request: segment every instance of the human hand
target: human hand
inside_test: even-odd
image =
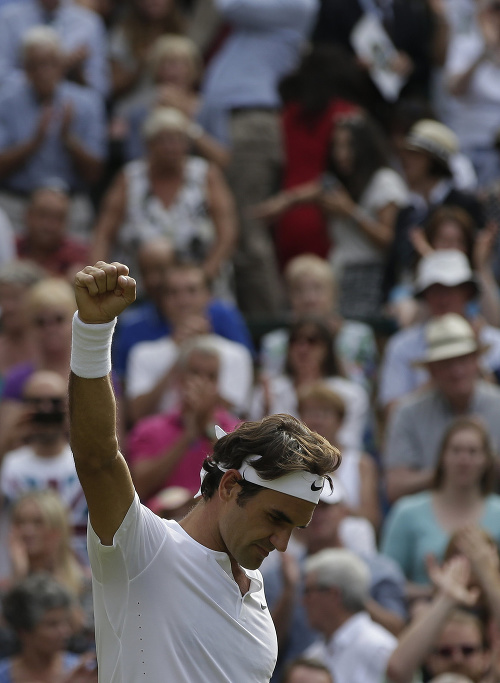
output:
[[[276,219],[290,207],[290,202],[288,196],[284,193],[280,193],[256,205],[247,208],[247,215],[251,218],[271,222]]]
[[[207,334],[211,332],[211,328],[210,323],[207,317],[203,315],[188,314],[176,325],[173,331],[172,336],[177,344],[181,344],[185,341],[199,335]]]
[[[471,574],[471,568],[470,563],[467,557],[460,555],[453,557],[441,566],[437,562],[434,556],[431,555],[426,558],[427,569],[429,577],[440,594],[450,599],[455,603],[460,605],[471,606],[475,604],[479,596],[479,590],[475,587],[468,588]]]
[[[446,16],[446,12],[445,7],[444,0],[428,0],[428,4],[430,9],[432,13],[438,16],[445,18]]]
[[[217,405],[219,399],[217,385],[214,383],[202,377],[196,376],[189,376],[184,378],[181,388],[181,393],[182,411],[186,424],[192,427],[199,434],[205,434],[206,428],[214,422],[213,413]]]
[[[72,102],[66,102],[63,107],[61,119],[60,135],[64,143],[68,142],[70,135],[71,126],[74,116],[74,110]]]
[[[455,537],[455,543],[459,551],[469,560],[473,574],[480,584],[490,581],[492,576],[497,576],[499,568],[499,559],[498,552],[495,545],[489,542],[483,531],[478,527],[472,525],[468,525],[458,532]]]
[[[490,221],[486,224],[485,228],[478,233],[475,241],[472,258],[473,262],[473,267],[478,271],[484,270],[490,263],[492,258],[495,239],[496,239],[499,227],[495,221]]]
[[[98,679],[97,664],[95,654],[91,653],[87,653],[81,657],[80,662],[77,667],[70,672],[62,679],[61,683],[97,683]]]
[[[175,85],[163,85],[158,87],[156,94],[155,103],[157,106],[172,107],[179,110],[187,117],[191,118],[192,114],[192,99],[186,91]]]
[[[320,200],[320,204],[324,210],[330,213],[336,214],[348,217],[354,213],[357,207],[355,202],[352,199],[344,187],[336,186],[335,189],[323,193]]]
[[[3,426],[2,443],[3,451],[8,452],[17,449],[28,442],[32,433],[32,426],[33,428],[32,417],[34,411],[31,407],[24,403],[17,403],[12,402],[12,408],[5,417]]]
[[[89,56],[89,49],[87,45],[82,45],[72,51],[65,53],[64,63],[67,71],[75,68],[81,65]]]
[[[136,294],[136,283],[134,279],[128,276],[129,270],[126,265],[115,262],[110,264],[99,260],[94,266],[86,266],[83,270],[78,272],[75,278],[75,293],[80,319],[84,322],[93,324],[110,322],[135,300]]]
[[[500,48],[500,27],[497,22],[491,20],[491,15],[487,8],[478,13],[477,19],[483,38],[487,54],[489,52],[495,53]]]
[[[35,141],[39,144],[44,140],[47,135],[50,126],[54,118],[54,110],[52,106],[42,106],[41,112],[35,132],[34,137]]]
[[[412,60],[406,52],[398,51],[390,61],[389,65],[393,72],[406,79],[412,72],[414,68],[414,64]]]
[[[409,239],[413,247],[418,254],[422,257],[424,257],[434,252],[434,250],[429,243],[425,234],[424,230],[419,226],[414,226],[409,229]]]

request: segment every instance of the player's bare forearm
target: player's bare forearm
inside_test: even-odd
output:
[[[110,544],[133,499],[134,491],[128,468],[119,450],[116,428],[116,403],[109,374],[111,368],[110,351],[113,320],[135,299],[135,281],[129,277],[127,265],[116,263],[110,264],[100,261],[93,266],[87,266],[75,276],[75,292],[78,309],[78,318],[73,323],[72,372],[70,378],[70,439],[78,474],[87,500],[92,526],[104,544]]]
[[[130,474],[126,463],[120,452],[116,432],[116,406],[113,391],[109,377],[94,379],[82,379],[71,372],[69,385],[70,405],[70,440],[78,475],[85,493],[93,528],[104,544],[111,544],[114,534],[120,525],[133,500],[134,490]]]

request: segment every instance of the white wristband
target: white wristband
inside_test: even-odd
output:
[[[111,370],[111,350],[112,338],[116,322],[116,318],[110,322],[99,324],[89,324],[82,322],[76,311],[73,318],[73,328],[71,358],[70,366],[73,373],[80,377],[90,379],[103,377],[109,374]]]

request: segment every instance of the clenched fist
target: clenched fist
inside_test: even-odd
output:
[[[115,262],[110,264],[99,260],[94,266],[87,266],[75,275],[75,293],[79,317],[83,322],[93,324],[110,322],[136,299],[136,283],[134,279],[128,276],[129,270],[126,265]]]

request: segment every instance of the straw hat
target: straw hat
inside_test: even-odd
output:
[[[424,365],[438,361],[460,357],[477,352],[481,353],[487,350],[488,346],[479,343],[473,329],[466,319],[456,313],[449,313],[442,316],[432,318],[425,327],[425,335],[427,346],[425,356],[414,363],[414,365]]]
[[[422,119],[412,126],[406,139],[406,148],[415,150],[427,152],[448,166],[450,158],[456,154],[459,148],[458,139],[452,130],[443,124],[437,121],[429,119]]]

